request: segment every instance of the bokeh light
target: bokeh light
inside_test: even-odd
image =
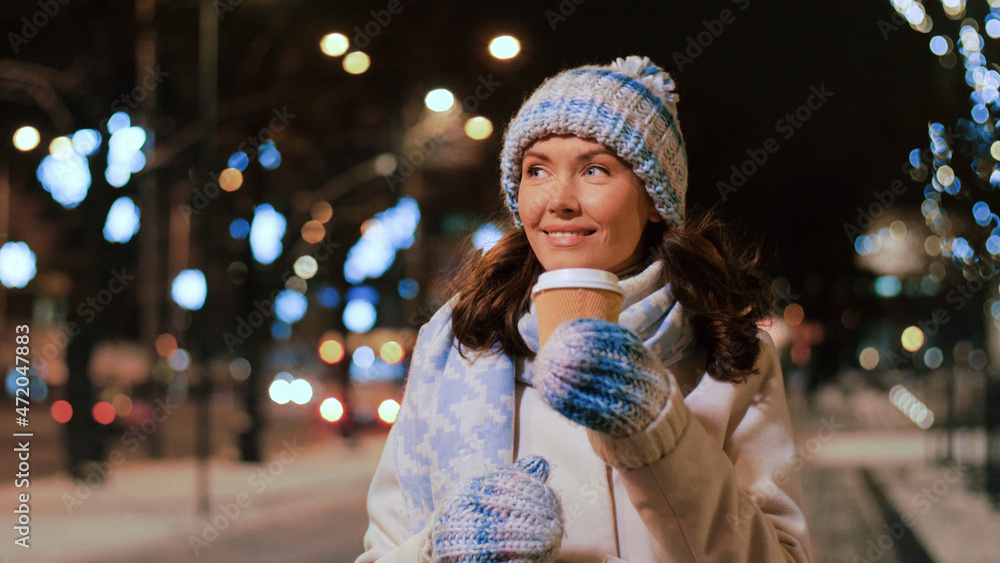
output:
[[[941,350],[937,347],[930,347],[925,352],[923,358],[925,365],[932,369],[936,369],[941,366],[944,358]]]
[[[258,262],[265,265],[271,264],[282,253],[282,245],[281,240],[285,233],[287,223],[285,217],[268,204],[263,204],[256,207],[250,230],[250,242],[253,255]]]
[[[114,409],[115,413],[118,417],[127,417],[133,412],[133,403],[130,397],[124,394],[118,394],[112,399],[111,403]]]
[[[290,289],[285,289],[279,293],[275,300],[274,307],[275,313],[281,321],[291,324],[301,320],[307,309],[308,301],[305,295],[297,291]]]
[[[320,405],[319,409],[321,417],[328,422],[337,422],[344,416],[344,409],[342,404],[338,399],[331,397],[327,397]]]
[[[232,360],[229,365],[229,370],[232,377],[238,381],[244,381],[248,379],[251,373],[252,369],[250,362],[244,358],[240,357]]]
[[[178,344],[176,339],[172,334],[166,333],[158,335],[155,341],[155,349],[159,355],[165,358],[170,357],[178,348]]]
[[[313,244],[320,242],[326,235],[325,227],[319,221],[311,220],[305,223],[301,229],[301,233],[302,239],[308,243]]]
[[[6,288],[24,288],[37,274],[35,254],[25,242],[18,242],[11,241],[4,243],[0,249],[0,281]]]
[[[390,341],[385,343],[380,347],[379,356],[383,361],[389,364],[396,364],[402,361],[404,356],[404,351],[402,346],[398,342]]]
[[[399,403],[393,399],[386,399],[380,403],[377,411],[380,419],[387,424],[393,424],[397,417],[400,407]]]
[[[224,191],[231,192],[240,188],[243,182],[243,176],[241,171],[235,168],[227,168],[220,173],[219,180],[219,185]]]
[[[363,368],[371,367],[375,360],[375,352],[368,346],[361,346],[356,349],[352,355],[352,359],[353,363]]]
[[[140,228],[140,210],[130,197],[123,196],[117,199],[112,205],[108,213],[103,231],[103,236],[107,241],[115,243],[128,243]]]
[[[427,93],[424,100],[426,107],[432,111],[437,112],[442,112],[447,111],[453,107],[455,102],[455,97],[449,90],[442,88],[438,88]]]
[[[910,326],[904,330],[901,336],[901,342],[904,349],[910,352],[914,352],[920,349],[924,343],[924,334],[922,330],[915,326]]]
[[[29,126],[22,126],[16,130],[13,136],[13,144],[18,150],[25,151],[29,151],[37,147],[40,141],[40,134],[36,128]]]
[[[480,116],[476,116],[469,119],[465,122],[464,129],[468,137],[475,140],[482,140],[487,138],[493,133],[493,127],[492,123],[488,118]]]
[[[864,369],[871,370],[877,367],[879,363],[879,352],[873,347],[867,347],[859,354],[859,362]]]
[[[324,35],[320,42],[321,51],[328,56],[332,57],[336,57],[344,54],[349,47],[349,42],[346,36],[337,32]]]
[[[200,310],[204,303],[207,295],[207,288],[206,279],[202,271],[195,269],[189,269],[181,272],[177,275],[173,281],[171,290],[171,294],[173,301],[186,310]]]
[[[319,354],[321,359],[328,364],[335,364],[341,362],[345,355],[345,351],[343,345],[338,341],[334,339],[327,339],[322,342],[319,347]]]
[[[303,379],[294,379],[289,385],[289,396],[292,402],[302,405],[306,404],[312,399],[313,393],[312,385],[307,381]]]
[[[66,400],[57,400],[52,405],[50,411],[52,418],[57,422],[63,424],[68,422],[72,418],[73,412],[72,406]]]
[[[520,51],[520,42],[512,36],[508,35],[501,35],[493,39],[490,43],[488,48],[491,55],[498,59],[505,60],[510,59],[518,55]]]
[[[333,209],[330,203],[326,201],[317,201],[312,205],[310,213],[311,219],[322,224],[327,222],[333,217]]]
[[[784,311],[783,316],[786,323],[791,326],[798,326],[804,319],[804,310],[801,305],[794,303],[787,306]]]
[[[305,255],[298,258],[295,262],[293,268],[296,275],[305,280],[309,279],[315,276],[318,271],[318,262],[311,256]]]
[[[291,388],[290,382],[284,379],[275,379],[269,387],[269,396],[276,404],[287,404],[291,399]]]
[[[103,425],[110,425],[114,420],[116,415],[114,406],[110,403],[105,401],[102,401],[95,404],[92,410],[92,415],[95,421]]]
[[[344,57],[342,62],[344,70],[350,74],[358,75],[363,73],[369,69],[370,65],[370,59],[368,55],[361,51],[355,51],[348,54]]]

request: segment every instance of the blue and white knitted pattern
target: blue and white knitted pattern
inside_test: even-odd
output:
[[[530,384],[534,377],[534,362],[521,358],[514,360],[502,354],[482,356],[474,361],[462,357],[451,341],[451,307],[450,303],[443,307],[421,328],[414,351],[401,409],[390,435],[395,470],[401,486],[411,529],[414,535],[422,530],[437,506],[452,494],[457,485],[493,469],[513,463],[515,379],[519,378]],[[656,261],[639,274],[619,282],[625,292],[619,324],[633,331],[663,366],[669,366],[692,351],[694,333],[690,316],[674,298],[669,285],[662,284],[662,263]],[[537,317],[533,306],[518,322],[519,332],[532,352],[539,352]]]
[[[593,430],[617,437],[629,436],[644,431],[666,405],[670,390],[667,382],[657,371],[655,362],[636,335],[622,326],[599,319],[579,319],[559,325],[534,361],[535,386],[544,401],[570,420]]]
[[[552,561],[558,552],[563,533],[562,509],[558,497],[547,484],[549,473],[548,462],[538,456],[529,456],[518,461],[514,467],[502,469],[470,480],[454,495],[443,503],[431,533],[432,561],[445,563],[472,562],[523,562],[528,563]]]
[[[669,74],[651,62],[647,57],[630,56],[605,66],[584,66],[564,71],[546,80],[526,101],[507,127],[501,159],[501,183],[507,204],[518,227],[522,225],[517,206],[517,195],[521,179],[523,154],[532,143],[547,136],[567,134],[594,140],[612,149],[618,157],[631,165],[634,173],[641,180],[667,226],[683,226],[687,178],[687,156],[676,113],[677,95],[673,93],[675,85]]]

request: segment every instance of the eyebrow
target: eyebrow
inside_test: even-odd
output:
[[[579,155],[576,159],[578,161],[588,160],[598,155],[602,155],[617,156],[605,147],[601,147]],[[524,158],[533,157],[543,161],[550,162],[551,158],[547,154],[530,149],[524,153]]]

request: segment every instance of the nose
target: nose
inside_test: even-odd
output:
[[[547,212],[559,215],[578,213],[580,207],[577,195],[577,185],[571,180],[563,180],[561,179],[554,182],[549,197],[547,208]]]

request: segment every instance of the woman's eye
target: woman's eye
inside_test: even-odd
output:
[[[586,175],[591,176],[605,175],[608,173],[607,170],[599,166],[593,165],[587,167],[585,171]]]
[[[533,178],[537,178],[542,177],[544,170],[539,167],[533,166],[528,168],[527,172],[527,176]]]

